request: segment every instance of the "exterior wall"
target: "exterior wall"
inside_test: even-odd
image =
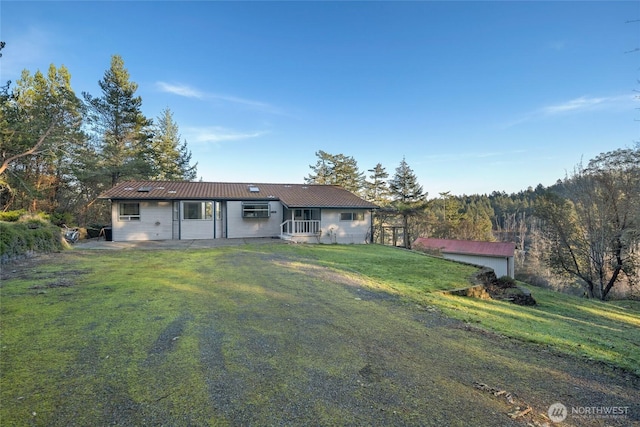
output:
[[[215,216],[212,212],[212,218],[206,219],[183,219],[184,213],[184,207],[181,205],[180,226],[180,240],[213,239],[214,237],[214,220]],[[200,200],[199,200],[193,202],[211,202],[213,201]],[[184,200],[180,203],[189,202],[192,200]]]
[[[206,220],[181,220],[180,239],[183,240],[212,239],[214,236],[213,232],[214,224],[212,219]]]
[[[169,201],[145,201],[127,200],[126,203],[140,203],[140,221],[119,221],[119,201],[112,201],[112,237],[114,241],[157,240],[170,240],[174,238],[173,227],[173,203]],[[229,201],[222,204],[223,218],[219,225],[226,228],[226,236],[222,236],[218,233],[215,237],[238,238],[269,237],[279,237],[284,208],[279,201],[270,201],[270,218],[242,218],[242,201]],[[296,237],[292,240],[301,242],[318,243],[360,244],[367,243],[371,225],[371,211],[364,210],[364,221],[340,221],[340,214],[344,212],[353,212],[359,210],[339,209],[323,209],[321,213],[321,236]],[[179,230],[181,239],[214,239],[215,211],[212,219],[203,220],[183,220],[182,209]]]
[[[280,225],[282,222],[283,209],[282,204],[278,201],[270,201],[270,218],[242,218],[242,202],[238,201],[230,201],[226,203],[226,218],[227,238],[243,238],[266,237],[278,237],[280,234]]]
[[[498,278],[504,276],[514,277],[513,267],[514,265],[514,257],[493,257],[474,255],[443,253],[443,258],[453,260],[486,267],[493,269]]]
[[[356,210],[342,209],[322,209],[320,226],[322,231],[320,238],[320,243],[358,244],[367,243],[367,237],[370,231],[371,223],[371,213],[366,210],[358,210],[358,212],[364,211],[364,220],[358,221],[340,221],[340,214],[344,212],[353,212]],[[318,242],[317,238],[313,237],[309,242]]]
[[[112,240],[117,241],[156,240],[164,240],[172,238],[172,206],[171,202],[165,201],[140,201],[140,220],[130,221],[119,221],[119,201],[112,202]],[[130,201],[134,203],[137,201]]]

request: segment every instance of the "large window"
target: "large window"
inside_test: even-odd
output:
[[[294,219],[297,220],[320,220],[320,209],[295,209],[294,212]]]
[[[119,221],[140,221],[140,207],[139,203],[127,203],[123,202],[119,204]]]
[[[364,221],[364,212],[342,212],[340,215],[340,220],[343,221]]]
[[[270,214],[270,207],[268,202],[263,203],[242,203],[242,218],[269,218]]]
[[[213,211],[213,202],[183,202],[183,219],[188,220],[208,220],[212,219]]]

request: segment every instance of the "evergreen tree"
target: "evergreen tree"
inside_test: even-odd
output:
[[[458,228],[460,225],[463,217],[462,210],[462,202],[458,197],[451,195],[450,191],[449,191],[439,193],[440,199],[438,200],[434,200],[434,212],[438,220],[433,229],[433,237],[446,238],[456,238],[458,235]]]
[[[152,122],[143,115],[141,110],[142,100],[139,96],[135,96],[138,87],[136,83],[130,81],[129,73],[124,67],[124,61],[119,55],[113,55],[111,59],[111,65],[99,82],[102,93],[100,97],[94,97],[87,93],[83,93],[89,112],[88,121],[90,126],[96,154],[100,159],[99,172],[110,186],[114,186],[122,180],[131,179],[149,179],[153,174],[153,154],[151,150],[151,128]]]
[[[326,152],[320,150],[315,153],[318,158],[315,166],[309,166],[314,173],[309,175],[305,178],[305,182],[309,184],[314,184],[327,185],[333,183],[333,158],[334,156]]]
[[[3,188],[2,195],[2,204],[6,207],[11,206],[15,209],[43,210],[51,213],[57,209],[63,187],[69,185],[69,165],[72,160],[70,156],[84,140],[81,130],[82,105],[71,88],[69,71],[63,66],[56,68],[52,63],[46,75],[39,71],[32,75],[29,71],[24,70],[14,89],[9,92],[9,86],[3,88],[0,109],[0,154],[2,163],[0,167],[0,184]]]
[[[392,204],[398,214],[402,216],[405,236],[404,241],[405,248],[410,248],[412,239],[416,237],[410,228],[409,218],[420,214],[426,206],[426,200],[427,194],[423,192],[423,187],[419,184],[416,176],[403,157],[403,159],[389,183],[389,187],[392,199]]]
[[[316,153],[318,160],[315,166],[310,166],[314,173],[306,177],[305,181],[310,184],[314,184],[337,185],[355,194],[361,194],[364,180],[363,175],[358,168],[356,160],[352,157],[341,154],[333,155],[321,150]]]
[[[364,180],[364,195],[367,200],[380,206],[388,204],[390,195],[387,179],[390,176],[380,162],[372,169],[368,170],[371,174],[368,181]]]
[[[417,177],[407,163],[404,157],[400,164],[396,169],[395,175],[393,177],[389,182],[389,187],[391,195],[394,201],[409,204],[411,203],[422,202],[426,199],[426,193],[424,193],[423,188],[418,182]]]
[[[154,131],[152,151],[154,172],[153,179],[160,180],[192,180],[196,178],[197,172],[197,165],[190,166],[191,157],[191,153],[188,149],[186,141],[181,143],[177,124],[173,119],[173,113],[167,107],[158,118]]]
[[[382,208],[390,203],[390,195],[387,180],[389,176],[382,164],[378,163],[373,169],[367,170],[370,172],[369,179],[364,181],[364,198]],[[383,235],[383,227],[389,212],[379,209],[374,212],[373,221],[373,240],[374,242]]]

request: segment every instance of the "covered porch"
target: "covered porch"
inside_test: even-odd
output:
[[[287,220],[281,224],[281,233],[280,237],[285,240],[289,240],[294,237],[315,237],[319,238],[321,233],[320,222],[319,220]]]
[[[305,208],[299,209],[285,209],[284,216],[284,221],[280,226],[280,238],[284,240],[291,240],[295,238],[314,238],[319,240],[321,233],[321,214],[320,209]]]

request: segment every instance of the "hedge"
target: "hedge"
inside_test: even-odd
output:
[[[0,259],[2,263],[6,263],[12,259],[19,258],[35,252],[53,252],[62,250],[65,246],[61,233],[60,228],[47,222],[36,220],[30,220],[22,222],[6,222],[0,221]]]

